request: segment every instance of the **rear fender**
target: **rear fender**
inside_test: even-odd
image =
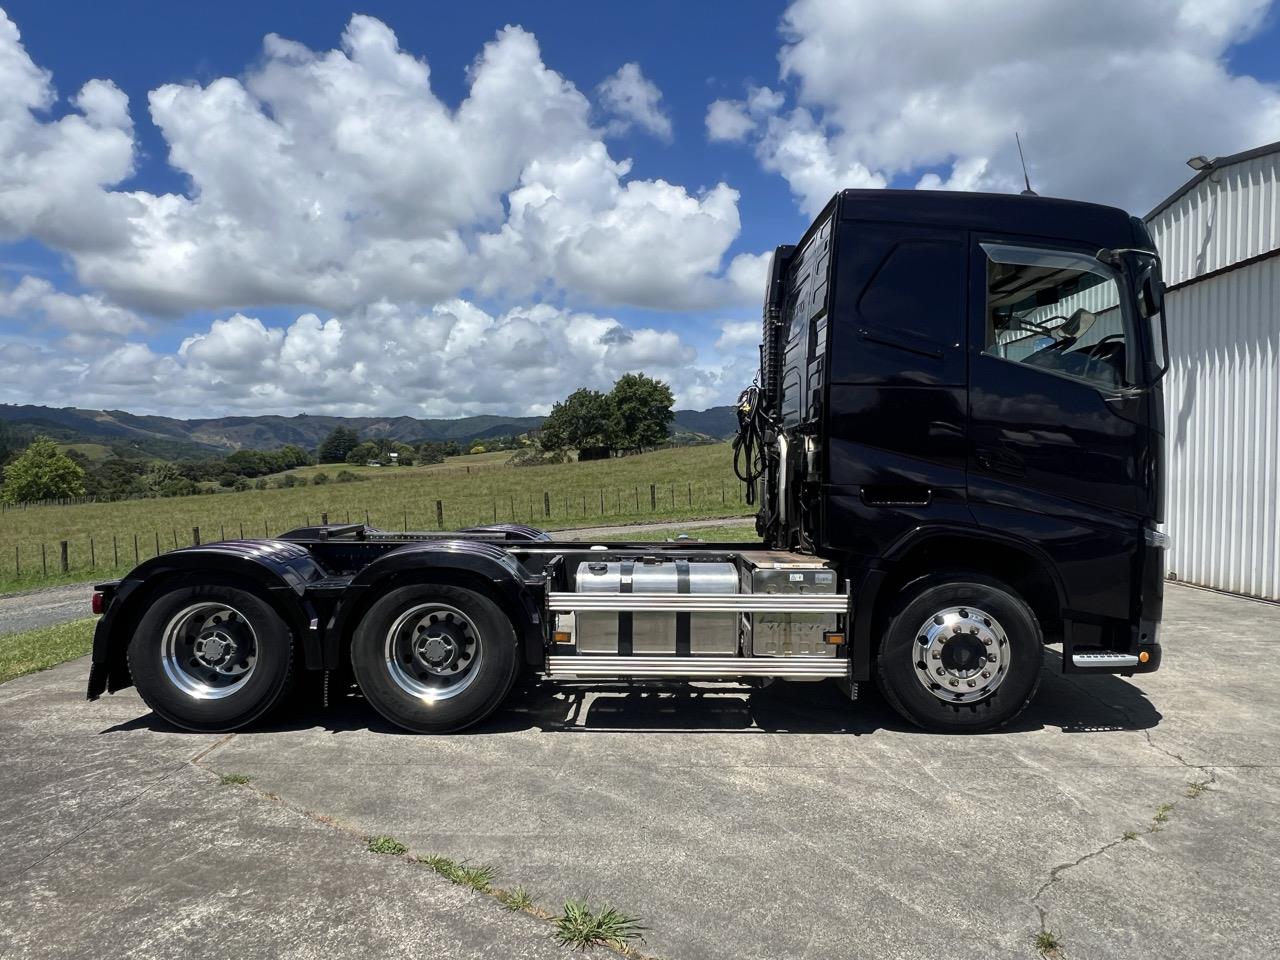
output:
[[[539,597],[517,561],[503,548],[490,542],[473,540],[434,540],[408,544],[384,555],[360,571],[341,595],[325,631],[323,647],[324,668],[336,670],[342,663],[343,647],[350,639],[361,617],[374,602],[389,589],[412,583],[447,582],[462,586],[473,585],[492,595],[510,618],[529,664],[541,663],[544,655]]]
[[[87,693],[88,699],[97,699],[104,691],[113,693],[132,684],[125,655],[134,631],[154,597],[170,588],[194,585],[212,576],[232,578],[258,588],[285,620],[302,649],[307,667],[319,667],[322,653],[318,632],[312,625],[317,615],[303,594],[308,583],[323,578],[324,571],[305,547],[279,540],[229,541],[177,549],[142,563],[118,583],[109,606],[95,628],[90,676]]]

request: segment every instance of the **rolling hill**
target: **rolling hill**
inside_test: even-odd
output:
[[[542,417],[475,416],[455,419],[427,419],[408,417],[350,417],[299,415],[291,417],[273,415],[191,419],[132,414],[124,411],[0,404],[0,418],[15,435],[47,434],[64,443],[99,443],[141,456],[173,458],[229,453],[241,449],[273,449],[289,443],[313,449],[335,426],[349,427],[366,439],[386,438],[409,443],[453,440],[463,444],[488,437],[519,434],[539,427]],[[733,408],[726,406],[700,411],[676,411],[672,432],[722,438],[731,435],[737,426]]]

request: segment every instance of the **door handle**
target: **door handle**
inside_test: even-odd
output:
[[[975,459],[979,467],[991,472],[1014,477],[1024,477],[1026,472],[1024,459],[1015,452],[1006,449],[988,448],[979,448],[975,454]]]

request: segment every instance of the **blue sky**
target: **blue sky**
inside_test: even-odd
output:
[[[115,407],[166,413],[332,412],[446,415],[539,410],[583,381],[598,387],[638,366],[669,379],[686,405],[728,402],[750,376],[760,277],[768,250],[798,237],[824,198],[840,186],[1012,190],[1019,184],[1011,131],[1020,129],[1040,192],[1121,204],[1140,214],[1184,179],[1186,156],[1225,154],[1280,138],[1280,15],[1261,0],[1164,0],[1022,5],[1019,17],[990,0],[965,5],[847,0],[723,4],[369,4],[299,3],[61,5],[20,1],[3,4],[14,34],[0,44],[0,81],[23,91],[0,114],[0,183],[14,199],[0,214],[0,401]],[[458,112],[478,78],[498,89],[467,125]],[[300,45],[263,46],[270,33]]]

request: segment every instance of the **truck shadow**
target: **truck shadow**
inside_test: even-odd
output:
[[[865,735],[879,731],[924,732],[900,719],[871,683],[863,683],[855,704],[832,682],[780,682],[759,689],[724,683],[676,686],[653,683],[568,685],[531,679],[519,684],[502,708],[484,722],[457,735],[482,735],[534,730],[550,733],[647,732],[655,733],[826,734]],[[1065,733],[1144,730],[1155,727],[1163,717],[1135,681],[1111,675],[1065,676],[1057,672],[1056,657],[1049,657],[1036,698],[1014,721],[994,733],[1007,734],[1057,728]],[[374,712],[353,686],[331,687],[329,707],[322,706],[319,684],[308,682],[289,704],[246,732],[267,733],[321,728],[333,733],[364,730],[374,733],[405,735]],[[102,732],[142,728],[171,731],[175,729],[151,713]]]

